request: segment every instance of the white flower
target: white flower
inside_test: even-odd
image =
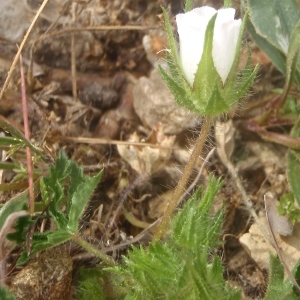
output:
[[[180,44],[180,57],[183,70],[188,81],[192,86],[193,84],[198,65],[201,59],[204,45],[205,34],[208,23],[213,16],[218,13],[215,24],[213,38],[213,51],[212,55],[215,67],[224,84],[230,72],[236,53],[236,49],[241,27],[241,20],[234,20],[235,10],[232,8],[221,9],[217,11],[213,8],[206,6],[203,7],[196,8],[186,13],[177,15],[176,18]]]

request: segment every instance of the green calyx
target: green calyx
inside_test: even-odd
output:
[[[251,66],[251,55],[249,49],[248,61],[243,71],[238,70],[239,57],[242,43],[242,36],[245,26],[247,14],[245,16],[242,25],[238,43],[237,44],[236,55],[232,68],[224,85],[215,67],[212,55],[213,43],[213,36],[215,23],[217,15],[216,13],[209,22],[206,30],[203,54],[196,73],[193,86],[190,85],[185,78],[178,53],[177,44],[173,35],[167,12],[163,8],[163,11],[170,50],[166,56],[168,66],[167,70],[159,66],[159,71],[163,79],[173,94],[178,105],[182,106],[203,116],[214,117],[228,113],[235,107],[239,100],[245,96],[252,85],[258,69],[258,65],[252,71]]]

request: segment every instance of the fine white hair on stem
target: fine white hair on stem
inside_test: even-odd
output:
[[[180,198],[178,201],[178,205],[182,202],[187,195],[190,195],[190,193],[197,184],[198,183],[201,176],[204,168],[207,163],[208,163],[216,148],[212,148],[205,158],[196,177],[188,188]]]

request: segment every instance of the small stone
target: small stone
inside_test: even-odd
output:
[[[88,84],[80,91],[78,96],[81,102],[86,105],[90,105],[96,108],[105,110],[110,108],[116,105],[118,101],[119,98],[117,92],[113,89],[103,85],[99,82],[94,81]]]
[[[59,248],[52,248],[39,254],[22,269],[14,278],[9,292],[16,296],[18,300],[40,300],[44,299],[53,300],[69,299],[72,276],[72,260],[68,252]]]

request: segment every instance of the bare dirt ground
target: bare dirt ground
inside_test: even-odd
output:
[[[27,95],[31,137],[33,142],[47,149],[54,158],[61,148],[91,176],[104,167],[104,176],[90,202],[89,209],[84,218],[81,232],[83,237],[116,259],[126,252],[131,243],[146,243],[150,236],[143,230],[161,216],[184,167],[200,128],[201,119],[177,107],[155,69],[163,53],[155,54],[166,46],[160,5],[168,8],[172,15],[182,11],[183,4],[178,1],[158,0],[70,1],[52,1],[42,13],[25,46],[23,54],[27,79]],[[254,117],[262,113],[265,105],[275,97],[271,90],[283,87],[284,78],[271,64],[264,54],[251,42],[253,65],[257,63],[261,65],[257,81],[251,93],[241,104],[232,116],[233,123],[224,125],[225,120],[220,120],[222,147],[237,168],[244,187],[258,214],[264,218],[263,196],[268,191],[277,199],[289,190],[286,177],[286,148],[275,143],[266,142],[253,130],[249,130],[249,125]],[[222,254],[225,268],[224,276],[233,284],[242,288],[245,298],[262,298],[267,285],[268,263],[268,248],[258,229],[251,227],[253,222],[249,213],[244,207],[240,192],[226,169],[226,160],[221,160],[217,150],[210,152],[216,145],[215,134],[213,130],[203,157],[210,155],[198,179],[199,167],[195,165],[195,173],[189,184],[196,178],[189,192],[193,191],[197,185],[206,183],[210,173],[224,178],[224,185],[218,196],[215,209],[221,206],[223,200],[227,203],[227,211],[223,234],[224,245]],[[17,49],[41,2],[32,0],[8,0],[0,11],[0,85],[3,85]],[[22,118],[19,69],[17,65],[9,85],[0,104],[0,113],[22,131]],[[67,245],[68,251],[60,256],[73,259],[72,284],[76,283],[76,270],[83,265],[92,265],[98,262],[90,255]],[[278,133],[287,133],[292,124],[274,124],[273,129]],[[3,172],[2,183],[9,183],[16,175],[12,172]],[[12,256],[11,272],[7,282],[8,286],[21,268],[14,268]],[[8,191],[1,194],[0,198],[3,203],[18,191]],[[212,5],[219,9],[221,1],[211,1]],[[40,165],[40,171],[46,171],[48,166]],[[247,50],[242,55],[242,60],[247,59]],[[199,1],[199,5],[206,5],[209,1]],[[25,156],[19,159],[25,163]],[[48,260],[51,265],[51,254]]]

